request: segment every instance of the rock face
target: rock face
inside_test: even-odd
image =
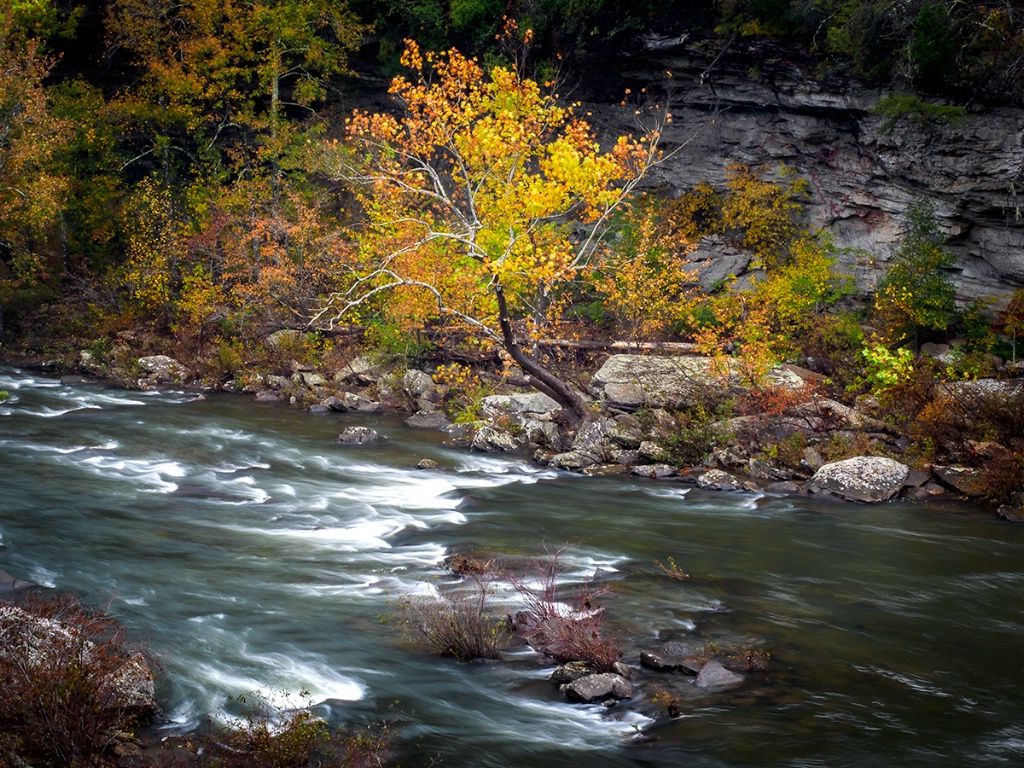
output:
[[[822,466],[808,482],[808,489],[812,491],[823,491],[835,494],[846,500],[873,503],[888,500],[897,494],[907,481],[910,470],[908,466],[889,458],[860,456]]]
[[[650,41],[647,52],[606,64],[610,71],[593,72],[586,84],[593,92],[580,94],[601,133],[616,134],[630,129],[633,112],[604,105],[618,104],[624,89],[663,83],[665,70],[673,73],[673,120],[662,136],[675,153],[652,174],[651,183],[681,193],[704,179],[721,187],[730,162],[777,169],[784,165],[808,181],[807,224],[830,233],[843,269],[854,276],[861,291],[871,291],[885,272],[904,223],[904,211],[915,198],[925,194],[935,205],[938,224],[957,260],[950,274],[961,300],[1008,293],[1024,283],[1024,260],[1019,249],[1022,225],[1015,217],[1022,174],[1024,111],[1010,107],[972,111],[961,120],[943,123],[911,116],[895,120],[871,111],[888,92],[846,81],[816,77],[816,63],[795,47],[783,48],[761,41],[735,40],[712,66],[721,46],[701,46],[701,40]],[[750,265],[726,241],[707,240],[690,257],[702,283],[710,284],[730,274],[742,277]]]

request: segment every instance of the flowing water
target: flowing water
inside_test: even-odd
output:
[[[186,731],[231,708],[230,698],[258,691],[277,699],[307,690],[323,714],[341,725],[399,717],[405,765],[490,766],[973,766],[1024,765],[1024,670],[1017,654],[1024,636],[1024,529],[965,506],[897,503],[873,506],[832,504],[794,497],[707,493],[674,482],[585,478],[538,468],[516,458],[474,454],[444,446],[440,435],[412,430],[387,417],[312,416],[281,406],[171,391],[141,393],[63,384],[18,369],[0,368],[0,388],[11,395],[0,407],[0,569],[111,608],[135,638],[158,654],[167,730]],[[565,582],[595,577],[612,587],[604,601],[608,625],[629,640],[628,656],[669,638],[732,648],[772,649],[768,673],[752,673],[738,690],[704,694],[678,675],[645,686],[648,696],[662,686],[680,699],[683,717],[664,719],[651,704],[605,709],[568,704],[545,679],[552,666],[522,650],[504,663],[466,664],[431,657],[404,641],[393,625],[379,621],[401,595],[434,593],[450,584],[441,561],[452,549],[524,557],[573,541],[563,558]],[[348,447],[331,443],[343,425],[371,424],[389,438],[380,444]],[[654,562],[671,558],[692,578],[669,580]],[[422,457],[438,461],[437,470],[414,469]]]

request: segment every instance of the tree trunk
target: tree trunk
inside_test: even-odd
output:
[[[567,384],[525,353],[515,338],[508,312],[506,300],[502,286],[496,282],[494,289],[498,305],[498,316],[504,347],[515,362],[527,373],[530,384],[553,399],[576,416],[582,419],[585,415],[582,398]]]

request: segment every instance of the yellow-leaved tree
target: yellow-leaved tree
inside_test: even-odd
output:
[[[555,293],[603,258],[611,216],[624,205],[644,175],[659,161],[659,138],[668,113],[657,112],[652,125],[634,137],[620,136],[607,150],[601,147],[588,124],[514,67],[495,66],[486,74],[477,63],[453,50],[441,56],[425,55],[410,41],[402,60],[414,76],[394,78],[390,91],[405,109],[402,115],[356,112],[347,123],[349,145],[335,143],[328,153],[332,178],[355,181],[367,221],[359,237],[362,255],[348,290],[334,295],[315,319],[338,318],[388,294],[389,310],[417,323],[440,317],[460,322],[504,348],[527,375],[534,386],[580,416],[584,410],[580,396],[523,344],[542,328]]]

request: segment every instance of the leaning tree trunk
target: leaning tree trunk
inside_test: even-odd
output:
[[[585,415],[583,400],[568,384],[525,353],[517,341],[513,332],[503,288],[500,284],[496,283],[494,289],[498,307],[498,316],[504,347],[511,357],[525,372],[531,385],[553,399],[581,420]]]

